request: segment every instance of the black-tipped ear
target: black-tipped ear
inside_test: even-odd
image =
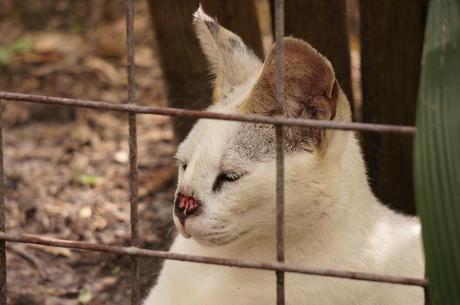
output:
[[[200,5],[198,9],[194,14],[194,21],[195,31],[199,40],[202,49],[211,67],[211,73],[214,78],[214,87],[213,96],[215,102],[222,100],[234,87],[241,85],[251,77],[258,73],[262,63],[252,51],[247,47],[239,36],[221,26],[216,19],[212,18],[205,13]]]

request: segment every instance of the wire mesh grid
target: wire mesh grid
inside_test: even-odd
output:
[[[28,243],[126,255],[131,256],[131,276],[132,280],[131,297],[131,305],[140,305],[139,278],[139,257],[149,257],[224,266],[275,271],[276,277],[276,305],[285,305],[285,287],[284,276],[285,272],[382,283],[418,286],[424,290],[426,304],[428,304],[428,283],[426,279],[384,275],[370,273],[295,266],[284,263],[284,153],[283,149],[284,137],[283,129],[284,125],[328,129],[336,129],[354,131],[364,131],[384,133],[396,133],[402,135],[413,135],[416,127],[379,124],[355,123],[294,119],[283,117],[281,104],[284,96],[283,79],[283,46],[282,41],[284,34],[284,0],[275,0],[276,88],[276,99],[279,107],[278,116],[268,117],[264,116],[220,113],[163,107],[135,106],[135,87],[134,12],[133,0],[126,0],[127,66],[128,77],[127,96],[127,104],[117,104],[108,102],[24,94],[0,91],[0,100],[58,105],[124,112],[128,113],[129,141],[129,189],[131,242],[129,247],[125,247],[58,239],[22,234],[9,234],[5,232],[5,194],[3,154],[3,128],[0,124],[0,305],[6,305],[7,299],[7,272],[5,242]],[[276,262],[262,262],[180,254],[164,251],[143,249],[139,248],[137,187],[138,183],[136,114],[154,114],[175,117],[186,117],[259,123],[275,125],[277,149],[276,160]]]

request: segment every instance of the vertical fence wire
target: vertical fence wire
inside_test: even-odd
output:
[[[3,123],[2,119],[3,107],[1,99],[0,102],[0,232],[5,232],[5,226],[6,228],[5,219],[5,198],[4,191],[5,193],[4,180],[3,152]],[[6,254],[6,243],[3,239],[0,243],[0,305],[6,305],[7,300],[6,289],[7,285]]]
[[[129,183],[130,193],[129,197],[130,205],[130,220],[131,242],[131,246],[138,247],[139,245],[138,222],[138,200],[137,195],[138,179],[137,156],[137,138],[136,115],[133,111],[128,114],[129,134]],[[135,104],[135,61],[134,38],[134,8],[132,0],[126,0],[126,29],[127,63],[128,85],[128,104]],[[131,259],[131,274],[132,278],[131,299],[131,305],[140,305],[139,276],[139,257],[132,256]]]
[[[281,125],[276,125],[276,142],[277,146],[276,161],[276,257],[278,262],[284,262],[284,127]],[[283,114],[284,110],[283,104],[284,100],[284,64],[283,60],[284,54],[283,40],[284,34],[284,0],[276,0],[275,5],[275,29],[276,53],[275,57],[276,67],[275,71],[276,89],[276,98],[278,109],[278,114]],[[276,271],[276,301],[277,305],[285,305],[285,273],[281,271]]]

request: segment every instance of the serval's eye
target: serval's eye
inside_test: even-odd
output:
[[[187,167],[187,163],[186,165],[185,163],[181,165],[182,169],[185,171]]]
[[[242,176],[241,174],[233,173],[222,173],[218,175],[213,185],[212,189],[213,191],[217,191],[221,189],[222,185],[227,182],[234,182],[241,178]]]

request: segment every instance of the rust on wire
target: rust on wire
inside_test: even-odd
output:
[[[284,125],[276,125],[276,212],[276,258],[278,263],[284,263],[284,212]],[[284,0],[275,0],[275,52],[275,79],[276,85],[275,92],[279,116],[284,114],[284,48],[283,44],[284,32]],[[285,305],[285,273],[282,271],[276,271],[276,305]]]
[[[136,247],[124,247],[76,241],[57,239],[32,235],[23,235],[4,233],[0,233],[0,240],[12,242],[27,243],[92,251],[134,256],[152,257],[162,259],[166,259],[224,266],[241,268],[258,269],[273,271],[281,271],[293,273],[346,279],[364,281],[414,286],[427,287],[427,280],[415,278],[385,275],[361,272],[302,267],[294,266],[276,262],[272,263],[268,262],[261,262],[200,256],[182,254],[165,251],[141,249]]]
[[[137,149],[137,137],[136,112],[128,112],[129,138],[129,188],[130,192],[129,196],[130,206],[130,220],[131,246],[135,247],[139,247],[138,218],[138,200],[137,196],[138,184]],[[135,104],[135,57],[134,34],[134,5],[132,0],[126,0],[126,30],[127,38],[126,42],[127,54],[127,64],[128,86],[127,90],[128,98],[127,102],[130,106]],[[132,279],[131,296],[131,305],[140,305],[139,268],[139,256],[131,256],[131,275]]]
[[[3,151],[3,122],[2,118],[3,110],[3,106],[0,98],[0,233],[5,232],[6,225],[5,222],[5,191],[4,178]],[[0,241],[0,305],[6,305],[7,299],[6,295],[7,287],[7,282],[6,248],[5,241]]]
[[[272,117],[256,115],[223,113],[164,107],[146,106],[127,104],[120,104],[109,102],[78,99],[16,93],[0,91],[0,99],[15,101],[21,101],[45,104],[69,106],[105,110],[123,112],[134,112],[140,114],[150,114],[163,115],[175,117],[186,117],[233,121],[261,123],[265,124],[284,125],[325,129],[334,129],[356,131],[364,131],[382,133],[387,133],[406,134],[410,135],[415,134],[416,129],[412,126],[407,126],[380,124],[349,122],[340,122],[298,119],[282,117]]]

